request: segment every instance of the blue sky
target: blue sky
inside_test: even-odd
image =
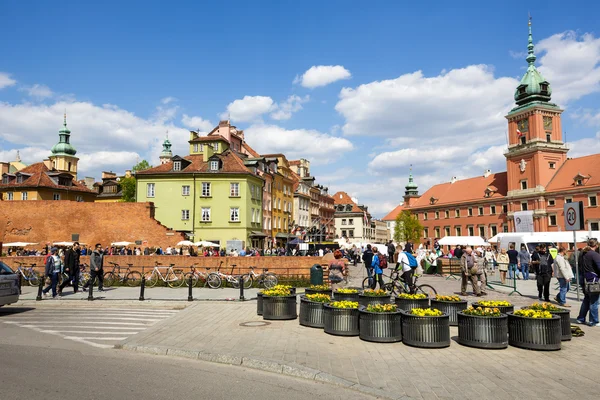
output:
[[[506,123],[503,117],[513,105],[513,91],[526,66],[527,14],[531,12],[539,68],[553,86],[553,99],[565,108],[563,127],[572,146],[571,157],[600,151],[600,34],[597,30],[598,2],[475,2],[321,1],[193,2],[123,1],[86,2],[0,1],[0,146],[0,160],[12,160],[18,148],[26,163],[41,161],[55,141],[66,107],[74,146],[79,150],[81,175],[99,176],[101,170],[123,171],[142,157],[156,164],[161,141],[168,129],[177,153],[185,154],[189,128],[206,131],[229,114],[233,124],[246,131],[249,143],[261,152],[283,151],[291,158],[304,157],[311,160],[313,176],[334,190],[346,190],[380,217],[401,201],[410,163],[421,191],[451,178],[478,175],[486,169],[503,170]]]

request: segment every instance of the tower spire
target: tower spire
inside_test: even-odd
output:
[[[534,53],[534,47],[532,35],[532,19],[531,15],[529,15],[528,28],[528,55],[526,59],[529,65],[530,66],[534,66],[535,60],[536,62],[536,57]]]

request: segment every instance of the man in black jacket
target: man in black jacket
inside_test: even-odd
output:
[[[80,270],[80,247],[78,242],[75,242],[72,247],[67,250],[64,257],[64,272],[68,274],[68,279],[64,279],[58,290],[58,295],[61,296],[64,288],[72,281],[74,293],[78,293],[78,289]]]
[[[395,257],[395,253],[396,249],[394,245],[392,240],[391,239],[387,245],[388,259],[389,264],[390,263],[392,263],[396,262]]]
[[[362,256],[362,259],[365,265],[365,267],[367,271],[367,275],[369,279],[369,288],[373,282],[373,269],[371,265],[372,263],[373,255],[374,255],[370,244],[367,244],[366,250],[364,252]]]
[[[584,284],[584,297],[577,320],[578,323],[585,324],[586,318],[589,312],[589,321],[588,325],[594,327],[600,327],[600,324],[598,311],[600,304],[600,293],[593,293],[588,290],[587,284],[600,282],[600,254],[598,254],[598,240],[594,238],[590,238],[587,243],[588,247],[584,248],[583,262],[581,266]]]
[[[99,291],[103,291],[103,273],[104,275],[103,266],[103,262],[104,254],[102,249],[102,245],[99,243],[95,245],[95,250],[91,253],[90,258],[90,278],[83,287],[83,291],[86,291],[89,285],[94,283],[95,279],[98,278],[98,285]]]

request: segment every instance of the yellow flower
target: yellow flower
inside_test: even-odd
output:
[[[312,285],[308,288],[310,289],[315,290],[323,290],[321,291],[331,290],[331,288],[326,284],[322,284],[324,285]]]
[[[462,301],[462,300],[459,296],[455,295],[436,295],[436,300],[441,301],[451,302],[455,302]]]
[[[510,302],[506,301],[480,301],[477,303],[485,307],[509,307],[513,305]]]
[[[340,288],[342,289],[337,289],[337,291],[335,292],[342,294],[354,294],[358,293],[358,291],[357,289],[345,288]]]
[[[548,319],[552,318],[552,314],[548,311],[539,311],[531,309],[522,309],[514,312],[514,315],[520,316],[528,318],[541,319]]]
[[[410,313],[417,316],[424,317],[435,316],[439,316],[443,315],[442,311],[436,309],[426,308],[428,309],[418,308],[413,308]]]
[[[288,289],[278,288],[274,288],[262,291],[263,295],[263,296],[276,297],[288,296],[291,295],[291,291]]]
[[[372,304],[367,306],[366,311],[370,312],[379,313],[392,312],[396,312],[398,307],[394,304]]]
[[[397,298],[414,300],[419,299],[426,299],[427,297],[427,295],[423,294],[414,294],[402,293],[398,295]]]
[[[365,296],[374,297],[380,297],[388,295],[388,294],[385,290],[379,289],[375,290],[371,289],[365,289],[362,294]]]
[[[331,307],[343,309],[354,309],[358,308],[359,304],[358,302],[346,301],[334,301],[329,304]]]
[[[564,310],[549,303],[538,303],[536,302],[531,305],[525,308],[540,311],[549,311],[551,312],[556,311],[560,311]]]
[[[471,306],[467,308],[468,309],[461,311],[465,314],[468,315],[488,317],[497,317],[501,316],[501,311],[497,308],[490,308],[484,307],[486,308],[479,307],[475,308]]]
[[[330,302],[331,298],[330,296],[325,294],[318,293],[316,294],[310,294],[304,296],[310,301],[322,303],[326,303]]]

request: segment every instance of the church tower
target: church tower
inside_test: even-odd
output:
[[[409,176],[409,181],[407,185],[405,187],[404,204],[406,206],[410,206],[411,201],[420,197],[418,193],[418,187],[416,183],[414,182],[412,174],[412,167]]]
[[[171,149],[172,144],[171,143],[168,138],[168,134],[167,132],[167,136],[163,144],[163,149],[159,157],[161,165],[170,162],[173,156]]]
[[[516,107],[511,110],[506,117],[508,121],[508,151],[504,154],[507,160],[508,197],[538,193],[543,193],[547,184],[566,159],[568,150],[563,141],[562,135],[561,118],[562,109],[554,103],[550,102],[552,91],[550,84],[535,67],[535,59],[534,48],[530,17],[528,25],[529,32],[528,39],[528,54],[526,58],[528,68],[515,92]]]
[[[77,151],[70,143],[70,134],[71,132],[67,127],[66,113],[65,112],[63,127],[59,132],[59,142],[52,147],[49,159],[53,168],[60,172],[66,172],[72,175],[74,179],[77,179],[77,164],[79,159],[75,155]]]

